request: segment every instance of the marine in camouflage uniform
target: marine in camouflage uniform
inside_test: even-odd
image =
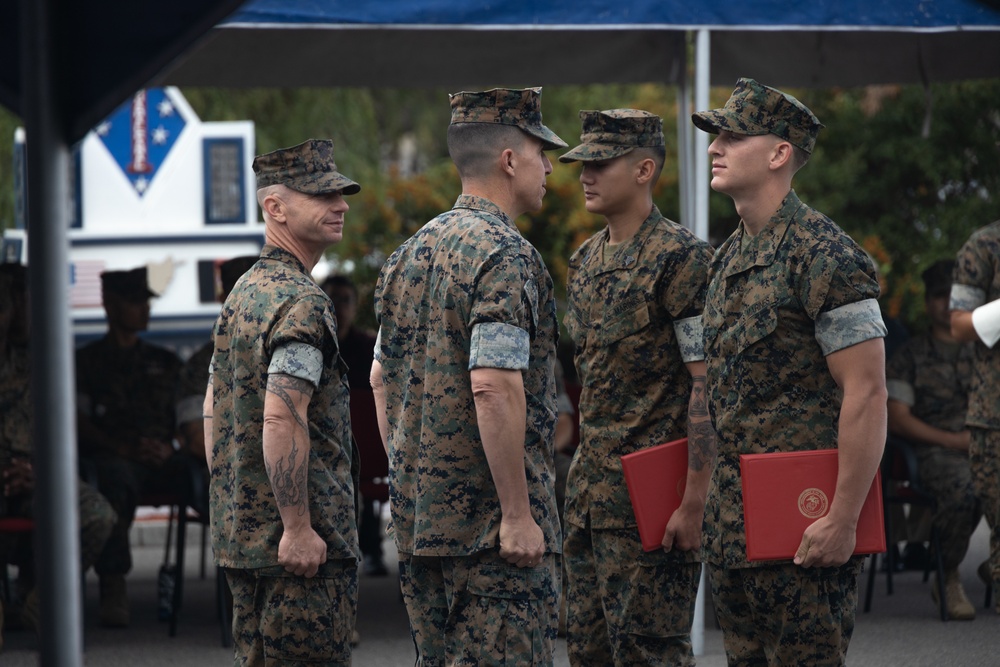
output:
[[[705,349],[710,410],[718,439],[718,458],[708,495],[704,532],[704,556],[711,565],[713,595],[730,665],[797,664],[842,666],[853,630],[861,557],[852,557],[856,519],[879,464],[885,437],[884,328],[877,301],[879,290],[874,268],[863,250],[827,217],[803,204],[791,188],[792,175],[809,157],[821,124],[805,106],[790,96],[749,79],[741,79],[724,109],[694,113],[693,122],[702,130],[719,134],[708,149],[713,161],[712,188],[732,196],[742,222],[713,257],[704,314]],[[740,454],[810,450],[837,447],[839,451],[838,485],[829,513],[807,528],[794,561],[751,562],[747,560],[739,463]]]
[[[969,431],[964,427],[975,344],[958,342],[951,336],[948,306],[954,260],[941,260],[924,271],[925,305],[932,326],[924,334],[908,339],[887,364],[888,416],[889,432],[909,440],[914,446],[921,485],[936,498],[937,508],[932,520],[939,533],[945,579],[946,608],[950,618],[962,620],[975,618],[975,609],[966,596],[958,571],[959,565],[966,555],[971,537],[982,517],[973,487],[968,455]],[[939,587],[935,586],[931,589],[936,595]]]
[[[390,463],[390,502],[394,537],[400,556],[401,584],[420,665],[552,665],[560,581],[561,535],[554,493],[553,446],[556,406],[554,374],[557,328],[553,283],[539,253],[518,231],[513,220],[524,211],[540,209],[545,179],[552,167],[542,151],[567,146],[541,122],[540,89],[497,90],[452,94],[448,145],[463,182],[463,192],[452,209],[430,221],[391,255],[380,273],[374,297],[380,328],[371,377]]]
[[[1000,327],[1000,221],[996,221],[974,232],[958,252],[950,305],[954,312],[952,316],[952,331],[962,340],[976,341],[968,410],[966,424],[973,434],[969,453],[974,485],[990,529],[990,556],[987,564],[979,568],[980,577],[992,581],[996,610],[1000,614],[1000,485],[997,481],[1000,477],[1000,345],[991,337]],[[990,337],[990,341],[985,341],[983,335]]]
[[[119,518],[94,568],[101,577],[101,621],[108,626],[127,626],[130,620],[124,576],[132,567],[129,532],[140,497],[144,493],[172,492],[187,496],[191,492],[190,458],[172,448],[175,433],[174,398],[181,361],[172,351],[142,340],[137,334],[147,328],[149,319],[149,299],[157,295],[148,288],[146,267],[124,271],[107,271],[102,274],[102,298],[108,319],[108,334],[78,349],[76,355],[77,400],[79,445],[85,476],[96,475],[98,488],[113,506]]]
[[[340,240],[347,195],[357,193],[361,187],[337,171],[331,141],[311,140],[254,159],[259,201],[264,212],[266,243],[257,262],[239,279],[224,304],[214,330],[215,345],[209,387],[205,398],[206,442],[211,442],[210,502],[214,551],[217,564],[225,568],[234,599],[233,630],[236,665],[350,665],[350,641],[356,615],[358,550],[356,508],[357,457],[352,441],[346,367],[340,357],[331,302],[309,274],[327,246]]]
[[[34,518],[34,476],[31,464],[34,449],[31,437],[32,408],[31,404],[29,349],[14,342],[12,332],[26,322],[23,300],[17,297],[26,290],[24,266],[0,265],[0,472],[12,465],[21,466],[25,480],[18,484],[21,490],[0,499],[0,516]],[[107,500],[88,484],[79,482],[78,501],[81,544],[81,563],[84,573],[96,561],[117,519],[117,515]],[[11,561],[19,567],[18,586],[26,595],[26,620],[32,625],[37,622],[37,595],[31,593],[35,583],[33,546],[31,534],[0,533],[0,567]],[[0,480],[0,494],[4,493],[3,486],[15,483],[12,470],[10,476]]]
[[[580,400],[580,443],[568,475],[564,549],[567,575],[567,643],[572,665],[694,665],[690,633],[701,568],[697,541],[672,549],[677,523],[668,528],[670,548],[644,552],[621,468],[621,456],[691,435],[691,477],[677,522],[686,511],[696,539],[700,533],[710,467],[697,456],[705,437],[712,438],[706,409],[701,318],[712,248],[676,223],[664,218],[652,202],[651,192],[665,160],[661,118],[642,110],[616,109],[607,111],[582,111],[582,143],[559,159],[564,162],[583,161],[581,180],[590,212],[605,215],[608,226],[583,243],[570,259],[567,286],[568,310],[564,323],[574,345],[575,363],[582,388]],[[688,406],[694,400],[700,409],[702,430],[688,427]]]

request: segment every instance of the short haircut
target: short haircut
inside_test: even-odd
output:
[[[447,141],[449,153],[462,179],[483,177],[489,174],[496,158],[506,148],[520,148],[527,139],[527,134],[515,126],[485,123],[458,123],[448,126]]]
[[[653,146],[651,147],[638,147],[632,151],[632,155],[641,160],[648,158],[654,160],[654,176],[651,182],[651,186],[657,182],[662,172],[666,158],[666,151],[665,146]]]
[[[795,171],[796,172],[804,166],[808,161],[810,157],[810,154],[798,146],[792,144],[792,165]]]
[[[272,194],[277,193],[284,194],[285,186],[278,184],[274,184],[258,189],[256,195],[258,204],[263,210],[263,202],[266,197]]]

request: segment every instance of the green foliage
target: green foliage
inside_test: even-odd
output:
[[[827,214],[871,252],[880,263],[888,288],[882,306],[912,327],[923,326],[922,270],[941,258],[952,257],[972,231],[1000,216],[1000,80],[920,87],[872,87],[861,90],[800,92],[800,96],[826,124],[810,163],[796,176],[796,189],[805,201]]]
[[[15,128],[22,124],[19,118],[3,106],[0,106],[0,231],[14,226],[15,196],[13,174],[13,145]]]

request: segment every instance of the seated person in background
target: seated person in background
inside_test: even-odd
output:
[[[35,482],[31,433],[32,410],[29,381],[29,351],[27,346],[26,277],[25,267],[18,264],[0,264],[0,517],[33,518]],[[38,595],[35,587],[34,554],[31,533],[0,533],[0,568],[12,563],[18,567],[18,595],[9,598],[22,603],[21,620],[28,628],[38,630]],[[116,514],[107,500],[92,487],[80,482],[78,499],[81,542],[81,559],[84,572],[95,562],[117,520]],[[7,618],[8,628],[15,624],[15,615],[8,609]],[[0,598],[0,630],[4,622],[3,598]]]
[[[356,286],[350,278],[344,275],[331,275],[322,282],[321,287],[333,302],[341,357],[348,366],[348,381],[352,394],[352,401],[362,400],[370,402],[370,410],[364,411],[375,419],[374,399],[369,381],[376,335],[355,325],[359,296]],[[372,498],[362,498],[359,532],[359,545],[363,555],[363,572],[370,576],[385,576],[388,571],[383,560],[381,520],[375,509],[375,504]],[[380,440],[367,443],[358,443],[361,456],[361,470],[364,477],[367,463],[364,457],[373,452],[378,456],[382,456],[383,448]],[[361,430],[355,429],[356,438]],[[377,428],[370,432],[377,435]]]
[[[968,549],[970,538],[979,522],[981,516],[972,484],[968,454],[970,435],[965,423],[973,351],[971,344],[958,342],[950,333],[949,297],[955,261],[942,259],[924,271],[925,305],[930,324],[929,331],[907,340],[887,365],[888,415],[889,432],[914,443],[921,483],[936,499],[939,505],[932,521],[939,531],[945,575],[946,610],[952,620],[972,620],[975,616],[975,611],[962,586],[958,568]],[[938,587],[931,589],[936,603]]]
[[[150,310],[149,299],[157,295],[149,289],[146,266],[126,271],[107,271],[101,274],[103,303],[109,329],[105,336],[78,349],[76,359],[78,439],[83,468],[96,474],[98,487],[120,517],[94,567],[100,578],[100,621],[107,627],[125,627],[129,625],[130,615],[125,579],[132,566],[129,532],[141,495],[147,493],[172,493],[190,499],[193,485],[191,456],[175,450],[175,396],[181,361],[173,352],[142,340],[138,334],[148,328]]]
[[[209,376],[209,367],[214,349],[214,342],[210,339],[185,362],[180,372],[177,397],[176,416],[178,427],[178,438],[183,448],[187,450],[195,461],[206,463],[206,445],[204,438],[203,403]],[[219,268],[221,288],[220,302],[224,302],[240,277],[258,260],[258,255],[237,257],[224,262]],[[196,469],[192,506],[202,517],[208,518],[207,465]]]

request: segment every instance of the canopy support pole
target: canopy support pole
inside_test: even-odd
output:
[[[69,323],[69,283],[67,231],[69,223],[69,175],[68,122],[57,92],[61,81],[54,55],[54,0],[21,0],[23,111],[26,132],[27,202],[30,302],[32,328],[30,356],[31,378],[33,464],[38,482],[35,498],[36,526],[34,536],[40,603],[40,619],[47,641],[40,642],[40,664],[44,667],[82,667],[83,645],[78,500],[77,442],[74,416],[75,374]]]

